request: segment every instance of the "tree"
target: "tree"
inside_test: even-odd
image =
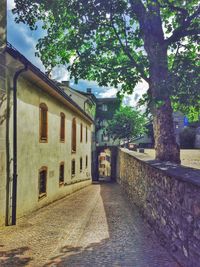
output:
[[[198,53],[192,53],[191,51],[195,49],[194,44],[187,44],[187,54],[183,55],[181,51],[174,62],[173,75],[173,79],[174,79],[173,83],[177,85],[177,86],[173,88],[172,104],[175,111],[182,111],[189,118],[190,122],[194,122],[199,120],[200,112],[200,59]]]
[[[98,81],[99,85],[111,85],[116,87],[120,84],[123,92],[131,93],[138,82],[143,79],[149,84],[148,94],[149,98],[149,106],[153,115],[153,121],[155,141],[156,159],[180,163],[180,152],[175,140],[172,113],[171,96],[177,85],[173,76],[174,63],[181,50],[183,58],[188,56],[188,48],[191,55],[195,55],[200,42],[200,23],[199,19],[200,9],[199,0],[86,0],[59,0],[55,1],[43,0],[15,0],[16,4],[14,11],[17,16],[17,21],[29,24],[31,29],[36,29],[38,19],[44,22],[43,28],[47,30],[47,36],[39,40],[37,47],[39,51],[38,54],[47,68],[52,68],[58,64],[67,64],[73,57],[73,64],[69,68],[71,75],[76,81],[81,78]],[[194,62],[194,57],[188,59]],[[193,44],[192,48],[188,44]],[[187,47],[185,50],[183,45]]]
[[[111,135],[114,140],[119,139],[119,140],[123,140],[128,142],[133,138],[138,136],[144,133],[145,129],[145,119],[143,115],[138,111],[130,107],[120,107],[120,109],[116,111],[114,115],[112,120],[108,121],[108,123],[107,130],[109,135]]]

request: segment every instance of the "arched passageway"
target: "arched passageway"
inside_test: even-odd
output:
[[[116,167],[117,153],[117,149],[119,149],[115,146],[100,146],[102,147],[97,147],[96,154],[96,162],[94,178],[93,180],[104,181],[111,182],[115,182],[116,180]]]

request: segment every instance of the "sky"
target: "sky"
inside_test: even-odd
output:
[[[14,22],[14,17],[11,10],[14,8],[14,0],[8,0],[7,3],[7,19],[8,27],[7,38],[10,43],[22,54],[30,61],[42,71],[45,72],[45,69],[40,59],[35,56],[37,40],[45,35],[45,31],[41,29],[40,24],[36,31],[31,31],[28,26],[22,23],[18,24]],[[116,97],[117,89],[113,87],[99,87],[95,81],[79,80],[78,84],[76,84],[70,79],[70,87],[83,91],[86,91],[87,88],[92,88],[92,92],[94,93],[96,97]],[[135,107],[139,98],[145,93],[148,87],[147,82],[143,81],[136,86],[132,95],[126,95],[124,98],[124,104],[126,105]],[[61,66],[55,68],[52,72],[52,78],[58,81],[64,81],[69,80],[69,74],[65,66]]]

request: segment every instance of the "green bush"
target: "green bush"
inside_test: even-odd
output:
[[[194,148],[195,140],[195,132],[196,132],[194,128],[191,128],[187,127],[183,129],[180,134],[180,147],[184,149],[190,149]]]

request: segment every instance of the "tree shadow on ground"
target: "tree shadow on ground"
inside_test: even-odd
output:
[[[174,262],[165,250],[161,248],[156,239],[152,235],[150,229],[145,228],[144,223],[137,211],[132,212],[128,204],[124,204],[123,200],[118,201],[118,198],[123,198],[118,185],[113,184],[101,184],[101,197],[105,211],[106,221],[108,229],[108,237],[99,235],[99,241],[95,242],[87,243],[87,245],[70,246],[68,245],[62,247],[57,255],[49,260],[43,267],[59,267],[63,266],[70,267],[162,267],[179,267],[179,265]],[[92,235],[92,226],[86,233],[88,236]],[[98,225],[98,216],[94,222],[94,227]],[[112,186],[117,187],[114,194],[112,192]],[[94,229],[98,231],[98,227]]]
[[[1,250],[0,253],[0,266],[3,267],[14,267],[27,266],[28,264],[28,263],[33,259],[24,255],[29,249],[28,247],[22,247],[18,248],[9,250]],[[4,245],[0,245],[1,249],[3,246]]]

